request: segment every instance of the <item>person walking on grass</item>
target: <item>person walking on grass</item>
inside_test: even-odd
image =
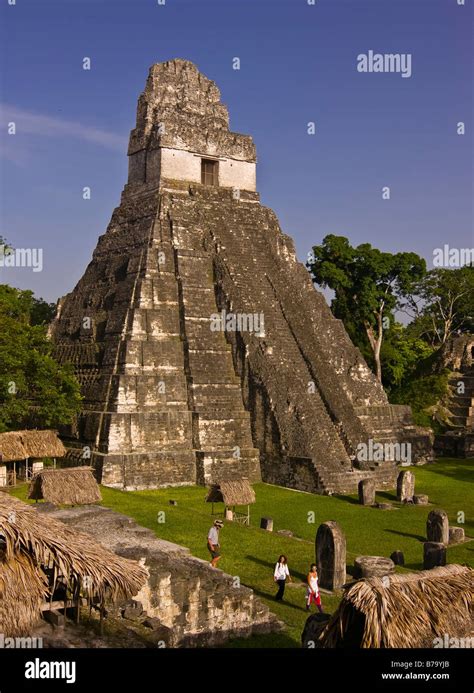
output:
[[[316,564],[311,564],[309,572],[307,578],[307,585],[308,583],[306,598],[306,608],[309,612],[312,602],[315,603],[320,613],[323,613],[323,611],[319,589],[318,580],[317,568]]]
[[[221,557],[220,551],[219,538],[219,531],[223,526],[224,524],[222,520],[215,520],[213,524],[208,533],[207,545],[212,558],[210,565],[215,569]]]
[[[278,591],[275,597],[275,601],[282,601],[284,594],[286,582],[287,578],[291,583],[291,577],[289,571],[287,559],[285,555],[280,555],[275,567],[274,574],[274,580],[278,585]]]

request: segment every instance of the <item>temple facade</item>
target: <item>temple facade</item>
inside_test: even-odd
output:
[[[72,457],[90,457],[102,483],[119,488],[136,489],[195,484],[208,484],[245,477],[317,493],[353,492],[361,478],[375,477],[379,486],[394,486],[398,459],[371,460],[358,456],[359,447],[376,442],[393,446],[409,444],[413,462],[426,462],[432,454],[429,433],[413,425],[410,407],[389,405],[385,392],[318,291],[314,289],[307,269],[297,261],[292,240],[282,232],[274,212],[261,205],[256,187],[256,151],[251,136],[230,132],[228,113],[217,86],[188,61],[178,59],[152,66],[138,105],[136,126],[130,135],[128,181],[105,234],[101,236],[91,262],[75,289],[61,300],[52,330],[58,358],[75,366],[85,400],[76,424],[61,432]],[[235,316],[230,329],[225,316]],[[220,315],[223,329],[215,329]]]

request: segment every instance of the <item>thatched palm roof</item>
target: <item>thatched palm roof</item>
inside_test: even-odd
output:
[[[66,449],[58,437],[56,431],[50,430],[25,430],[27,431],[20,431],[23,443],[27,451],[29,457],[33,458],[52,457],[63,457],[66,453]]]
[[[16,431],[0,433],[0,454],[3,462],[17,461],[29,458],[58,457],[63,457],[66,453],[65,447],[59,439],[56,432],[52,430],[25,430],[21,431]]]
[[[35,474],[30,484],[28,498],[37,500],[43,499],[54,504],[63,505],[79,505],[100,502],[102,498],[99,487],[94,477],[92,467],[73,467],[61,469],[44,469]]]
[[[18,432],[9,432],[5,433],[0,433],[0,454],[2,462],[6,462],[22,460],[26,459],[28,456],[25,449]]]
[[[255,492],[247,479],[235,481],[227,481],[212,485],[205,502],[222,502],[228,506],[248,505],[255,503],[256,499]]]
[[[41,607],[46,596],[50,597],[59,583],[63,583],[71,594],[80,593],[90,599],[98,599],[101,603],[108,599],[114,600],[120,596],[126,598],[136,595],[147,578],[146,570],[133,561],[119,557],[92,539],[89,535],[75,531],[61,522],[38,513],[31,507],[0,491],[0,631],[9,637],[24,634],[41,617]]]
[[[474,570],[458,565],[451,565],[422,572],[391,576],[385,586],[381,578],[363,579],[347,588],[337,610],[318,638],[320,647],[331,648],[352,645],[364,648],[408,648],[432,646],[433,637],[442,637],[446,633],[459,636],[469,635],[472,622],[472,602],[474,587]]]

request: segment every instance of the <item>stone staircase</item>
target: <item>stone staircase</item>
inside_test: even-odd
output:
[[[261,479],[259,452],[253,445],[249,413],[244,408],[239,380],[234,371],[231,348],[225,338],[223,331],[211,331],[211,316],[217,313],[217,308],[213,280],[213,266],[212,255],[204,249],[201,235],[193,217],[185,207],[178,205],[178,215],[175,202],[170,218],[171,238],[174,250],[177,283],[180,299],[182,331],[185,351],[185,365],[188,387],[188,405],[193,414],[193,444],[196,451],[198,482],[204,484],[246,477],[253,481]]]
[[[363,471],[353,468],[349,472],[345,471],[340,472],[329,470],[322,475],[317,470],[319,492],[326,495],[353,493],[357,492],[359,481],[369,478],[374,480],[377,489],[393,489],[396,485],[398,470],[393,464],[385,462],[380,463],[375,462],[368,469]]]
[[[286,485],[321,493],[356,490],[359,479],[375,475],[381,488],[394,484],[395,465],[374,463],[363,470],[355,469],[353,462],[354,453],[343,426],[335,418],[295,336],[287,314],[294,307],[282,304],[281,299],[285,289],[291,294],[292,287],[282,288],[273,250],[260,228],[273,220],[254,219],[256,214],[265,215],[264,208],[255,209],[255,205],[238,205],[224,201],[220,195],[218,212],[212,199],[213,191],[200,190],[199,194],[211,196],[210,200],[199,200],[200,215],[197,219],[193,201],[179,195],[170,201],[168,212],[178,240],[190,244],[198,242],[205,264],[213,258],[215,278],[218,284],[218,309],[230,312],[264,315],[265,333],[263,337],[248,333],[226,334],[234,357],[234,365],[239,375],[247,408],[251,408],[249,387],[263,389],[279,439],[278,443],[284,456],[293,464],[280,464],[280,472],[275,472],[275,457],[259,436],[256,416],[252,414],[253,441],[260,449],[263,478],[280,484],[282,474]],[[204,303],[197,300],[195,320],[203,327],[202,310],[212,310],[212,301]],[[353,415],[351,421],[359,441],[368,436],[362,420],[357,429],[357,417]],[[346,336],[338,321],[333,320],[338,339]],[[299,466],[305,474],[295,474],[295,459],[305,460]],[[192,391],[203,393],[203,383],[195,382]],[[203,407],[217,401],[215,390]],[[200,267],[199,276],[206,277],[208,264]],[[203,331],[193,327],[202,339]],[[324,314],[320,316],[322,324],[328,316]],[[208,249],[207,253],[202,252],[202,245]],[[311,294],[317,294],[311,285]],[[231,404],[224,398],[222,404]],[[254,382],[245,384],[246,379]]]
[[[448,382],[449,396],[445,407],[449,413],[448,421],[450,427],[443,433],[437,434],[435,440],[435,452],[442,456],[466,458],[474,457],[474,369],[470,368],[463,373],[452,374]]]
[[[450,376],[448,385],[450,394],[449,399],[448,408],[451,414],[449,420],[453,429],[467,429],[474,430],[474,369],[471,369],[465,373]]]
[[[166,203],[171,221],[191,243],[197,242],[206,249],[206,264],[211,258],[219,310],[249,314],[264,314],[265,334],[261,336],[246,332],[225,333],[232,350],[235,372],[238,374],[246,408],[250,411],[254,445],[259,448],[263,479],[314,492],[330,493],[356,490],[359,479],[374,476],[380,487],[393,486],[396,470],[395,463],[368,463],[360,470],[355,459],[357,444],[372,438],[379,442],[399,443],[410,440],[418,457],[426,455],[427,435],[412,424],[410,408],[389,405],[383,391],[348,338],[341,323],[333,317],[323,298],[314,289],[304,267],[295,262],[291,273],[284,263],[287,249],[273,213],[250,200],[238,203],[222,191],[196,186],[189,197],[178,195]],[[334,387],[342,372],[351,372],[346,386]],[[262,402],[257,412],[255,400]]]

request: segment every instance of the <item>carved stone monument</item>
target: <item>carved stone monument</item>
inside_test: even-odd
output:
[[[437,509],[430,511],[427,519],[426,532],[428,542],[440,542],[446,545],[449,543],[449,524],[448,517],[445,511]]]
[[[339,589],[346,581],[346,541],[345,536],[338,524],[333,521],[328,521],[319,526],[316,537],[316,561],[319,578],[319,583],[321,587],[331,590]]]

